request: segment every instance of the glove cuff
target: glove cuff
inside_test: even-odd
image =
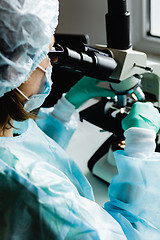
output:
[[[125,154],[131,157],[140,158],[147,158],[153,154],[155,150],[156,144],[155,142],[156,134],[154,130],[143,128],[132,127],[125,131],[124,135],[125,137],[125,148],[124,150]]]
[[[64,122],[68,122],[69,121],[71,116],[74,112],[75,110],[75,106],[70,103],[65,97],[65,94],[63,94],[63,96],[58,101],[55,105],[52,114],[54,117]]]

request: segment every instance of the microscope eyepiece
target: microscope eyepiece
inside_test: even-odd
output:
[[[108,50],[106,53],[102,52],[97,49],[96,49],[84,44],[84,48],[83,51],[76,51],[63,46],[58,45],[57,51],[56,49],[51,49],[51,50],[48,54],[49,57],[53,66],[71,71],[78,72],[90,77],[96,78],[101,80],[104,81],[114,82],[115,83],[120,81],[116,79],[109,78],[112,73],[115,69],[117,65],[116,61],[112,58],[110,53]]]

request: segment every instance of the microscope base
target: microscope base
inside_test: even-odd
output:
[[[108,183],[110,183],[113,177],[118,173],[115,161],[113,154],[113,152],[111,149],[112,143],[113,143],[115,139],[115,135],[111,135],[102,145],[89,160],[88,163],[88,167],[92,174],[105,181]]]
[[[110,183],[113,177],[118,173],[117,168],[117,167],[112,165],[108,162],[106,158],[107,158],[107,154],[102,157],[102,158],[97,161],[93,167],[92,172],[92,174],[105,181],[108,183]]]

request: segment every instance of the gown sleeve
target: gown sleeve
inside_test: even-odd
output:
[[[39,214],[39,219],[44,222],[48,229],[52,229],[52,231],[59,239],[74,240],[79,240],[83,239],[88,240],[153,240],[160,240],[160,193],[159,189],[160,175],[160,154],[154,152],[154,141],[155,135],[152,130],[136,129],[130,129],[125,132],[126,140],[126,150],[114,152],[117,161],[118,173],[111,182],[109,193],[110,201],[105,204],[104,209],[92,200],[80,195],[76,187],[65,173],[55,166],[45,161],[35,161],[27,170],[27,177],[29,180],[24,179],[20,180],[20,176],[16,174],[13,169],[7,170],[0,161],[0,174],[4,175],[12,173],[12,177],[16,176],[16,181],[20,182],[29,190],[34,194],[35,198],[29,200],[25,191],[22,200],[18,206],[17,201],[17,192],[15,192],[15,204],[12,209],[18,217],[16,218],[18,222],[14,222],[15,235],[19,229],[20,238],[15,239],[25,239],[26,229],[28,229],[28,234],[35,229],[34,224],[30,226],[31,220],[34,219],[35,214]],[[8,203],[5,199],[10,200],[10,196],[6,194],[7,185],[5,189],[0,187],[3,203],[1,203],[1,211],[4,211],[3,204]],[[21,211],[24,202],[24,198],[27,206],[23,208],[24,212],[23,216],[17,214],[19,210]],[[0,181],[1,185],[5,186],[6,179]],[[144,140],[147,147],[147,151],[143,148]],[[8,216],[8,209],[6,206],[7,212],[4,221]],[[11,191],[14,190],[11,181]],[[23,234],[22,228],[19,224],[23,224]],[[46,236],[42,238],[37,238],[44,240]],[[11,214],[13,220],[13,215],[11,210]],[[50,240],[55,238],[46,238]]]
[[[55,141],[65,150],[73,134],[77,128],[77,122],[73,115],[75,111],[75,107],[66,99],[64,95],[61,98],[54,107],[48,108],[41,108],[38,115],[38,119],[36,121],[37,125],[39,126],[41,130]]]
[[[160,239],[160,223],[159,219],[160,215],[160,192],[159,188],[160,176],[160,153],[154,152],[155,148],[155,139],[156,135],[154,131],[145,129],[135,128],[131,128],[125,132],[126,142],[126,146],[124,151],[119,151],[115,152],[115,156],[118,170],[118,174],[113,179],[109,188],[109,194],[110,202],[105,204],[105,208],[120,224],[128,240],[129,239],[143,239],[147,240],[152,239],[156,240]]]
[[[134,240],[148,240],[152,239],[156,240],[160,240],[160,224],[159,220],[160,214],[160,193],[159,189],[160,173],[160,154],[154,152],[155,142],[155,133],[151,130],[137,129],[133,128],[125,132],[126,140],[126,147],[125,151],[119,151],[115,152],[115,155],[117,163],[118,173],[112,181],[109,190],[110,201],[105,204],[104,208],[103,208],[93,201],[81,196],[75,187],[67,178],[63,173],[54,168],[54,166],[43,166],[46,163],[38,164],[35,169],[32,169],[31,180],[41,189],[47,194],[47,199],[44,198],[43,205],[51,204],[48,208],[49,212],[47,214],[52,216],[52,218],[48,218],[48,224],[52,224],[58,226],[57,232],[61,239],[70,239],[79,240],[83,239],[88,240],[92,239],[99,240],[117,240],[121,239]],[[143,148],[144,142],[147,146],[147,151]],[[39,179],[37,172],[41,176]],[[46,213],[42,211],[45,216]]]

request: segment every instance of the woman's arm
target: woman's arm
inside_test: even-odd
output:
[[[48,108],[41,108],[38,115],[39,118],[36,121],[38,125],[41,129],[44,132],[50,137],[58,143],[62,148],[66,149],[67,146],[70,140],[70,139],[77,128],[77,123],[74,117],[73,116],[74,111],[75,113],[75,108],[71,103],[67,101],[65,97],[63,96],[57,103],[54,107]]]
[[[160,213],[160,193],[159,189],[160,175],[160,153],[156,153],[155,150],[156,145],[155,143],[156,133],[158,132],[160,125],[160,115],[157,109],[155,109],[151,103],[135,103],[133,106],[129,115],[123,120],[122,125],[125,132],[125,143],[126,145],[124,151],[119,151],[115,152],[115,156],[118,170],[118,174],[112,180],[109,190],[109,196],[111,201],[105,204],[105,208],[120,224],[128,239],[139,239],[146,239],[144,240],[152,239],[156,240],[160,239],[160,223],[159,219]],[[133,227],[132,230],[128,227]]]

